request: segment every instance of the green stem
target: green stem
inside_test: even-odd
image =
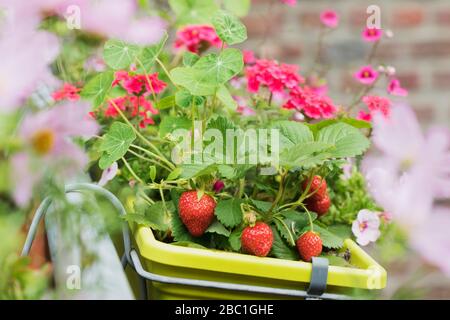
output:
[[[156,93],[154,90],[153,86],[150,79],[148,75],[148,73],[145,67],[141,61],[139,61],[141,60],[136,58],[136,60],[141,67],[144,71],[145,77],[150,87],[154,101],[157,103],[158,101]]]
[[[135,179],[136,180],[140,183],[143,183],[143,180],[136,174],[127,161],[123,156],[121,159],[124,163],[127,168]]]
[[[167,168],[170,170],[168,171],[173,171],[176,167],[164,157],[162,157],[152,152],[141,147],[137,145],[132,144],[129,146],[137,149],[153,157],[167,165]]]
[[[275,199],[270,208],[268,212],[271,213],[275,207],[279,202],[284,193],[284,182],[286,174],[287,173],[283,172],[280,175],[280,179],[279,188]]]
[[[160,162],[154,160],[143,156],[135,152],[130,149],[129,148],[128,152],[141,159],[145,161],[147,161],[154,164],[159,166],[169,171],[173,171],[165,165],[160,163]]]
[[[314,230],[312,218],[310,213],[308,209],[303,204],[301,205],[302,207],[305,211],[307,213],[310,226],[311,231],[314,232]]]
[[[176,88],[178,88],[178,86],[174,81],[170,74],[170,73],[165,66],[159,59],[160,58],[156,58],[156,60],[155,60],[161,67],[169,79]]]

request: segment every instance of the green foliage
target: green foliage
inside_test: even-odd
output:
[[[276,228],[272,227],[273,234],[274,238],[273,245],[271,251],[271,255],[277,258],[289,260],[298,261],[300,260],[298,253],[294,248],[288,246],[283,239]]]
[[[114,78],[114,73],[111,71],[107,71],[97,75],[93,78],[86,84],[81,92],[81,96],[86,99],[92,100],[93,104],[95,108],[100,106],[104,102],[109,91],[112,85]]]
[[[308,126],[304,124],[297,122],[284,120],[275,122],[271,127],[273,129],[278,129],[280,134],[280,151],[291,148],[297,145],[311,142],[315,141],[312,133]]]
[[[166,137],[166,135],[178,129],[184,129],[188,130],[191,128],[192,122],[188,119],[184,117],[169,116],[165,116],[167,117],[164,117],[160,125],[159,133],[162,138]]]
[[[220,221],[215,220],[208,228],[206,231],[206,233],[214,233],[225,236],[225,237],[229,237],[231,233],[228,229],[226,229],[224,225],[219,222]]]
[[[183,55],[183,65],[186,67],[190,67],[194,65],[200,58],[200,56],[196,54],[189,51],[186,51]]]
[[[214,0],[169,0],[169,4],[171,8],[174,12],[177,18],[177,24],[181,25],[192,24],[199,24],[210,23],[210,19],[215,13],[218,9],[218,7]]]
[[[215,214],[218,220],[224,225],[228,227],[235,227],[241,223],[243,219],[243,215],[241,209],[241,205],[242,201],[239,199],[234,198],[226,200],[222,200],[218,202],[215,210]]]
[[[362,154],[370,147],[370,141],[356,128],[344,123],[336,123],[321,129],[318,133],[317,140],[335,146],[334,150],[332,150],[331,155],[334,158],[344,158],[357,156]]]
[[[152,46],[146,47],[143,48],[140,52],[138,56],[139,63],[138,67],[140,68],[143,66],[145,70],[143,70],[137,69],[144,73],[145,71],[149,72],[154,65],[156,60],[161,53],[168,39],[168,35],[166,32],[158,44]]]
[[[101,169],[105,169],[109,167],[114,162],[122,158],[127,152],[132,142],[136,139],[136,135],[132,128],[128,125],[120,122],[114,122],[106,135],[104,135],[103,140],[100,146],[100,151],[103,151],[103,154],[100,160],[99,165]]]
[[[120,40],[109,40],[105,43],[103,57],[105,61],[108,66],[115,70],[123,69],[127,69],[136,59],[136,57],[140,54],[141,50],[140,46],[129,44]]]
[[[212,22],[217,34],[221,40],[229,45],[232,45],[244,42],[247,38],[247,32],[246,27],[242,24],[238,18],[224,11],[218,11],[213,18]]]

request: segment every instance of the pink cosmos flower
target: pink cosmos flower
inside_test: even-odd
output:
[[[207,50],[211,46],[219,48],[222,46],[222,42],[216,33],[214,28],[208,25],[188,25],[179,30],[177,33],[176,39],[174,43],[174,49],[184,49],[194,53],[199,54]]]
[[[333,10],[326,10],[322,12],[320,16],[320,19],[323,25],[329,28],[334,28],[338,27],[339,23],[339,17],[337,13]]]
[[[114,179],[117,174],[118,170],[118,166],[117,162],[114,162],[110,167],[103,171],[101,178],[98,183],[98,185],[103,187],[104,186],[110,181]]]
[[[267,87],[272,93],[279,93],[294,88],[299,84],[305,81],[298,73],[298,65],[280,64],[273,60],[259,59],[261,60],[256,60],[255,64],[246,68],[247,86],[248,91],[252,93],[257,93],[261,86]]]
[[[27,150],[17,154],[12,159],[12,175],[11,180],[15,185],[13,196],[18,205],[25,206],[31,198],[34,185],[43,179],[47,169],[51,169],[53,173],[57,173],[57,177],[66,179],[81,171],[89,160],[82,150],[70,141],[74,137],[90,137],[98,133],[99,127],[95,121],[87,115],[90,108],[88,104],[70,102],[26,117],[21,125],[19,134],[21,138],[27,145]]]
[[[68,83],[64,83],[63,87],[58,90],[54,92],[53,91],[52,97],[55,101],[66,100],[73,101],[77,101],[80,99],[80,95],[78,93],[82,90]]]
[[[354,75],[354,78],[362,84],[366,85],[370,85],[374,84],[377,79],[378,79],[379,73],[369,65],[368,66],[364,66],[359,69]]]
[[[380,236],[380,229],[379,231],[380,224],[380,220],[378,214],[374,212],[364,209],[359,212],[356,220],[352,224],[352,232],[356,238],[356,242],[362,246],[366,246],[371,242],[375,242]]]
[[[367,42],[375,42],[380,40],[383,34],[383,32],[381,29],[373,28],[367,28],[367,27],[363,30],[362,34],[363,40]]]
[[[295,6],[297,4],[297,0],[281,0],[282,2],[286,4],[291,6]]]
[[[317,94],[312,90],[308,86],[303,87],[305,88],[297,87],[292,90],[289,95],[289,99],[283,107],[287,109],[295,109],[302,112],[310,118],[315,119],[326,119],[334,117],[337,111],[337,108],[329,97],[325,96],[321,96]]]
[[[362,98],[362,100],[366,105],[368,108],[370,112],[370,114],[365,113],[364,111],[360,112],[359,116],[366,119],[362,119],[364,120],[369,119],[366,121],[370,121],[375,113],[379,113],[385,117],[389,117],[391,109],[391,101],[387,98],[376,96],[366,96]]]
[[[402,88],[399,80],[395,78],[392,78],[389,83],[388,86],[387,90],[389,94],[396,96],[402,96],[404,97],[408,95],[408,91],[406,89]]]

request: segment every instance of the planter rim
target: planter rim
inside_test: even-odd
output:
[[[191,248],[173,245],[156,240],[151,229],[143,226],[137,226],[135,230],[134,235],[140,254],[145,259],[169,266],[180,267],[234,274],[272,279],[309,283],[311,276],[312,264],[301,261],[293,261],[267,257],[265,258],[243,254],[210,249]],[[381,266],[351,239],[345,239],[343,250],[349,249],[353,262],[360,268],[343,267],[330,265],[327,284],[333,286],[369,289],[382,289],[386,286],[387,278],[387,271]]]

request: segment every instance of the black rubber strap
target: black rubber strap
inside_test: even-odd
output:
[[[328,271],[329,263],[328,259],[319,257],[312,257],[312,269],[311,276],[310,285],[307,292],[310,297],[319,297],[325,292],[327,285]]]

